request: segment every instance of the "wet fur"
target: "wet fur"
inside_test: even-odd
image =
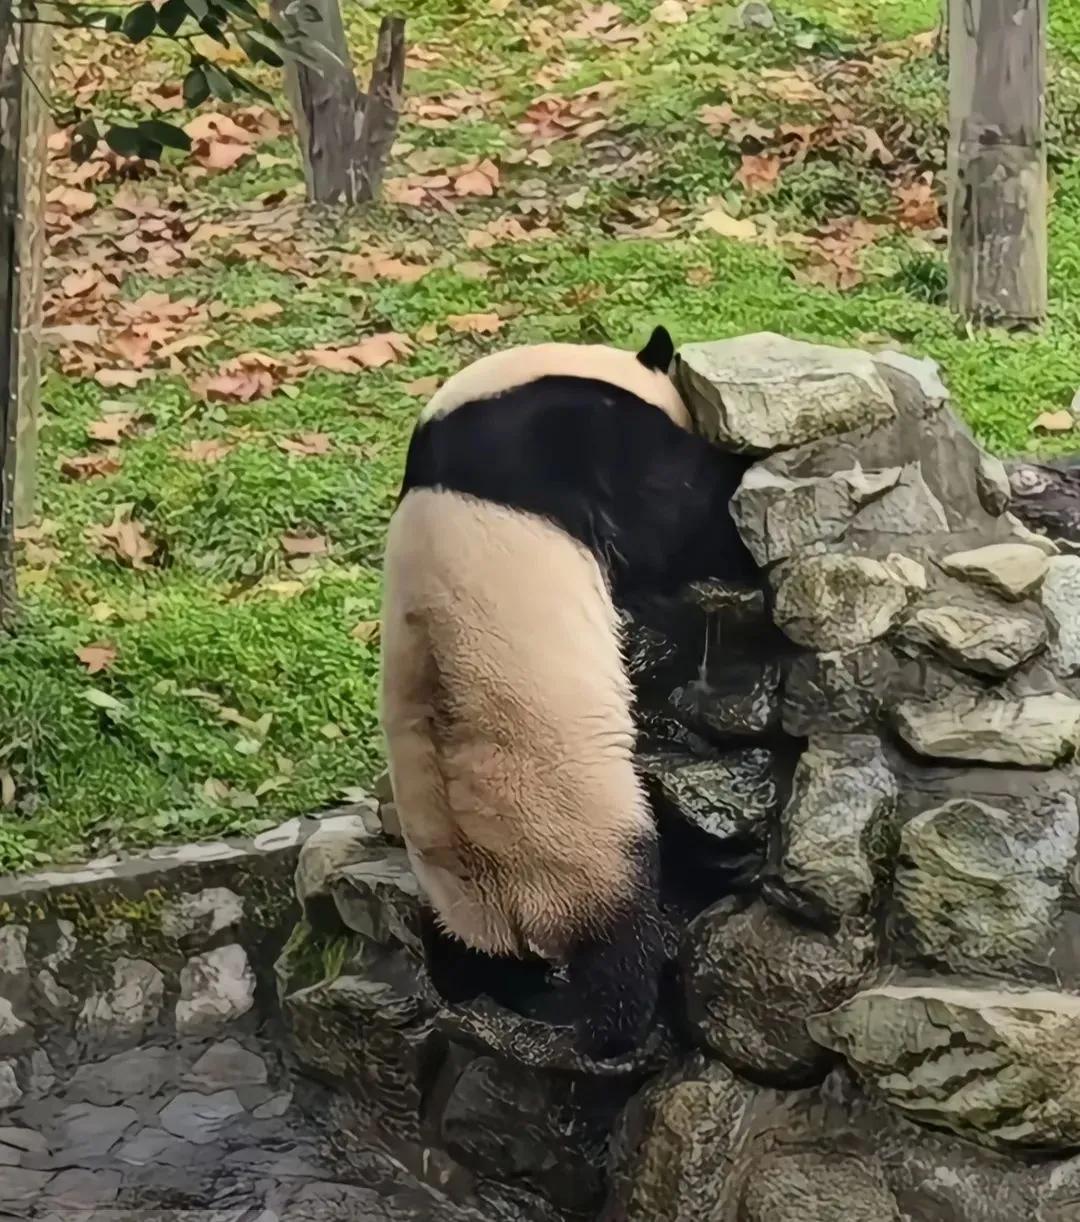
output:
[[[582,1009],[582,1040],[593,1055],[619,1055],[643,1037],[654,1014],[662,952],[657,907],[657,837],[649,805],[633,767],[635,729],[612,592],[674,587],[696,577],[745,572],[749,564],[725,509],[744,466],[689,433],[687,413],[665,372],[671,349],[665,332],[641,356],[612,349],[552,344],[487,358],[448,381],[424,413],[410,447],[401,501],[391,523],[385,565],[382,708],[396,802],[412,865],[444,928],[478,953],[564,961]]]

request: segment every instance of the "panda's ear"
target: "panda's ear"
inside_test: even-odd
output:
[[[654,330],[645,346],[637,354],[637,360],[648,369],[666,373],[669,369],[675,354],[675,346],[671,336],[665,327],[658,326]]]

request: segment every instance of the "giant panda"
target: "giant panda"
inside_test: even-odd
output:
[[[694,435],[688,411],[668,374],[675,348],[667,331],[660,327],[637,354],[608,346],[546,343],[486,355],[450,378],[426,405],[414,430],[385,550],[380,710],[395,802],[411,865],[444,934],[473,959],[562,965],[571,988],[581,1049],[596,1059],[623,1056],[644,1037],[653,1021],[664,954],[658,912],[658,848],[653,816],[633,764],[635,733],[632,693],[621,651],[617,602],[647,592],[669,592],[701,576],[744,579],[754,570],[727,507],[747,462]],[[445,993],[464,978],[456,969],[444,973]]]

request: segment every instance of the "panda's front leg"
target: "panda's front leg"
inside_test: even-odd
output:
[[[656,1016],[665,952],[659,908],[659,843],[653,835],[634,847],[635,883],[632,895],[603,926],[578,939],[567,956],[567,975],[576,1000],[578,1039],[583,1052],[597,1060],[625,1056],[646,1039]]]

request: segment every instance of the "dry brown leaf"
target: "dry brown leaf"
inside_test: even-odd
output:
[[[283,312],[283,307],[275,302],[265,302],[241,308],[236,311],[237,317],[245,321],[260,321],[280,316]]]
[[[702,106],[698,112],[698,117],[710,135],[719,136],[727,131],[731,124],[736,121],[737,115],[729,103],[723,103],[719,105],[710,105]]]
[[[107,670],[117,658],[117,651],[115,645],[103,641],[80,648],[75,651],[75,656],[86,668],[87,674],[94,674]]]
[[[332,442],[331,437],[327,434],[315,432],[300,433],[294,438],[279,438],[276,442],[277,446],[284,452],[302,456],[324,455],[331,452]]]
[[[94,440],[114,443],[118,443],[124,435],[132,431],[137,420],[137,412],[124,412],[112,413],[87,425],[87,435]]]
[[[477,165],[462,172],[453,179],[454,193],[460,197],[471,196],[479,196],[488,197],[494,195],[500,183],[500,175],[497,165],[486,159]]]
[[[364,283],[385,279],[403,283],[414,283],[426,275],[432,268],[421,264],[411,264],[390,256],[379,254],[360,255],[346,255],[341,262],[342,272]]]
[[[157,551],[157,545],[150,540],[142,524],[130,517],[130,510],[125,507],[115,510],[113,522],[108,526],[91,529],[101,547],[112,553],[117,560],[137,570],[148,570]]]
[[[680,0],[662,0],[662,2],[652,9],[650,15],[653,20],[660,24],[671,25],[679,25],[686,24],[689,19],[688,13]]]
[[[186,448],[177,448],[172,451],[176,456],[186,461],[209,463],[217,462],[235,449],[235,444],[216,438],[192,440]]]
[[[772,155],[742,155],[740,168],[736,174],[736,179],[749,194],[766,193],[774,189],[778,182],[781,168],[779,159]]]
[[[350,637],[356,640],[367,643],[373,642],[378,637],[380,626],[379,621],[375,620],[365,620],[357,623],[350,631]]]
[[[328,542],[325,536],[308,536],[293,534],[283,534],[280,538],[281,548],[287,555],[295,557],[302,557],[323,555],[328,552]]]
[[[895,194],[898,206],[897,214],[900,224],[912,228],[936,228],[940,223],[939,207],[934,191],[932,174],[928,173],[913,182],[897,188]]]
[[[48,203],[56,204],[61,210],[72,216],[80,216],[90,212],[97,206],[97,198],[93,193],[70,186],[58,186],[50,191],[46,197]]]
[[[1041,413],[1033,422],[1031,428],[1035,430],[1058,433],[1071,431],[1076,425],[1076,421],[1070,411],[1063,409],[1058,411]]]
[[[115,474],[121,469],[121,461],[119,456],[114,450],[101,453],[71,456],[63,458],[60,463],[60,472],[69,479],[83,480]]]
[[[793,69],[760,69],[755,79],[765,91],[781,101],[805,104],[826,101],[826,95],[811,79],[803,68]]]
[[[107,389],[119,387],[133,388],[148,375],[139,371],[131,369],[106,369],[95,370],[94,379],[98,384]]]
[[[437,376],[430,376],[406,383],[403,388],[408,394],[426,398],[434,394],[441,383],[441,379]]]
[[[473,313],[460,315],[451,315],[447,317],[446,321],[451,330],[459,334],[496,334],[504,324],[503,320],[495,313]]]
[[[379,368],[409,354],[412,349],[411,341],[404,335],[392,331],[367,337],[354,345],[337,349],[329,348],[314,349],[301,354],[314,366],[341,373],[356,373],[364,369]]]
[[[699,219],[698,228],[710,231],[724,237],[740,240],[749,240],[757,235],[757,227],[750,218],[734,218],[722,205],[716,204]]]

